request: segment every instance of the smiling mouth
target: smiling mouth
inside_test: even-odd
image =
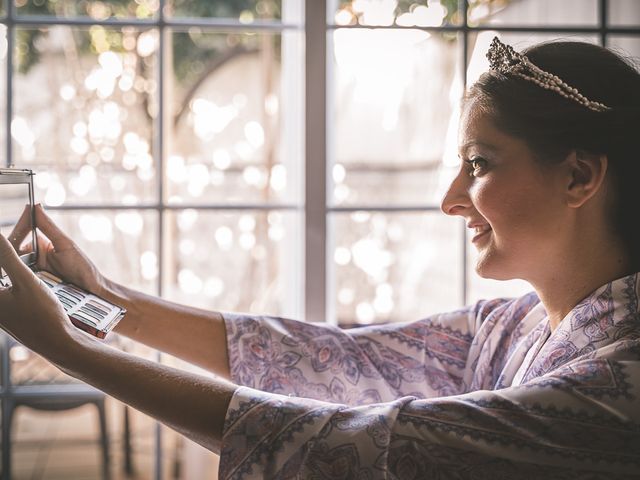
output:
[[[476,226],[474,230],[475,234],[472,239],[472,243],[474,243],[481,238],[482,238],[488,234],[492,231],[491,227],[488,225],[484,225],[482,226]]]

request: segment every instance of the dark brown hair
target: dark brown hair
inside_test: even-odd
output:
[[[613,186],[612,227],[624,242],[635,270],[640,269],[640,228],[635,224],[640,218],[638,211],[640,204],[640,89],[640,75],[630,61],[605,48],[583,42],[552,42],[537,45],[522,52],[538,67],[557,76],[590,100],[600,102],[612,108],[604,112],[593,111],[578,103],[516,76],[501,74],[493,70],[484,73],[468,92],[465,102],[475,101],[491,115],[497,127],[505,132],[526,142],[541,162],[560,162],[573,150],[607,155],[609,163],[608,170]]]

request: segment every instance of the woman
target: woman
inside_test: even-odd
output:
[[[350,330],[277,318],[215,313],[189,308],[139,293],[104,278],[68,237],[37,206],[36,216],[42,251],[39,267],[125,307],[129,311],[118,332],[205,368],[228,380],[201,377],[119,352],[73,328],[52,293],[20,262],[5,238],[0,239],[0,264],[12,278],[13,288],[0,291],[0,322],[8,332],[64,370],[161,421],[221,455],[220,478],[482,478],[490,476],[568,478],[633,478],[640,470],[640,286],[635,183],[640,179],[635,135],[640,115],[640,75],[622,59],[598,46],[569,42],[538,45],[522,56],[496,39],[489,52],[491,67],[469,91],[464,104],[460,134],[461,167],[442,203],[444,213],[463,216],[474,233],[472,241],[480,253],[476,271],[485,278],[524,278],[536,289],[520,299],[481,301],[468,308],[415,322]]]

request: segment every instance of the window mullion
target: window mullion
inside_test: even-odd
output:
[[[304,262],[305,266],[304,275],[305,320],[310,321],[325,321],[327,313],[327,227],[326,211],[327,133],[326,117],[327,91],[326,84],[327,80],[326,39],[327,25],[326,0],[312,0],[305,3],[305,176]]]
[[[13,111],[13,73],[14,67],[13,63],[14,58],[13,51],[15,43],[15,26],[14,22],[15,10],[14,2],[9,2],[7,6],[7,13],[6,36],[7,41],[6,68],[6,78],[5,123],[5,139],[6,151],[5,166],[10,167],[13,163],[12,139],[11,134],[11,126]]]
[[[164,14],[165,0],[160,0],[158,16],[158,45],[156,70],[158,89],[158,109],[155,124],[155,134],[153,138],[156,168],[158,214],[157,233],[157,254],[158,264],[157,293],[159,297],[163,295],[164,260],[165,246],[163,237],[164,231],[164,187],[165,183],[164,174],[164,163],[165,147],[167,136],[165,131],[167,123],[165,117],[167,111],[165,107],[167,70],[172,66],[166,61],[167,55],[171,53],[171,41],[167,42],[168,38],[167,29],[164,20]],[[163,438],[161,424],[156,421],[154,431],[155,442],[154,463],[155,480],[161,480],[163,476]],[[156,360],[162,363],[162,352],[156,351]]]

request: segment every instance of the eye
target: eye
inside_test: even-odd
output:
[[[470,171],[469,172],[470,176],[475,177],[483,173],[488,165],[488,161],[483,158],[478,156],[471,159],[465,161],[469,167]]]

